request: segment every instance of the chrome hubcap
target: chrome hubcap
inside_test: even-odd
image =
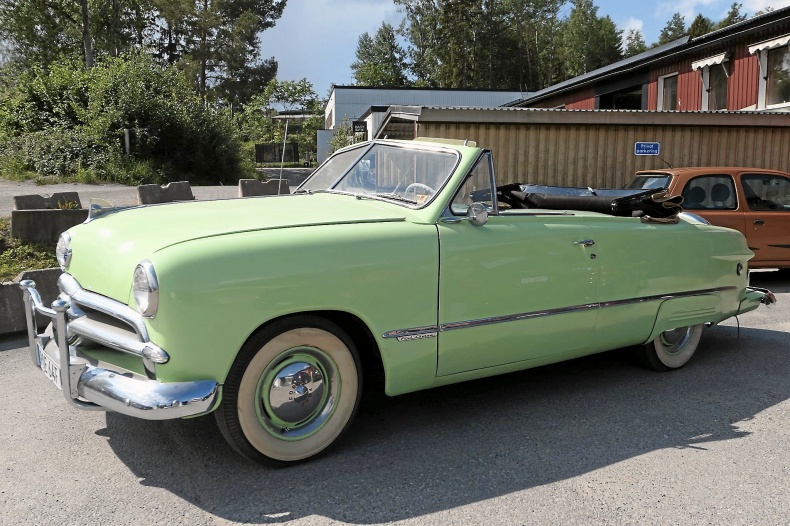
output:
[[[272,411],[277,418],[289,423],[296,424],[307,419],[316,407],[316,402],[322,401],[324,389],[324,380],[320,370],[308,363],[302,361],[288,364],[275,373],[274,380],[269,391],[269,400]]]
[[[335,410],[340,388],[340,376],[335,362],[325,353],[319,349],[308,347],[297,347],[285,351],[266,368],[259,379],[256,395],[256,410],[260,424],[271,434],[281,439],[290,440],[298,440],[303,439],[317,432],[330,418]]]
[[[691,336],[691,330],[687,327],[665,331],[660,335],[660,339],[664,352],[671,355],[681,352],[685,347]]]

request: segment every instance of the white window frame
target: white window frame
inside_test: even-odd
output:
[[[767,97],[767,78],[768,52],[777,48],[786,47],[790,51],[790,34],[787,34],[771,40],[765,41],[749,46],[749,53],[757,55],[759,66],[759,74],[758,99],[756,109],[781,108],[790,107],[790,103],[784,103],[771,105],[767,105],[766,101]]]
[[[730,73],[728,69],[729,53],[725,52],[714,56],[708,57],[692,63],[692,70],[696,71],[700,71],[702,78],[701,111],[710,111],[710,74],[711,68],[722,67],[724,71],[725,77],[729,80]]]
[[[659,111],[664,111],[664,83],[666,79],[673,77],[678,77],[678,72],[674,72],[669,74],[658,77],[657,109]],[[678,105],[676,99],[675,104],[677,110]],[[679,87],[679,81],[678,83],[678,89]]]

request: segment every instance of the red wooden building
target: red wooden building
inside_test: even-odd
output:
[[[529,97],[513,102],[508,106],[540,108],[705,111],[730,110],[790,111],[790,6],[764,14],[696,38],[685,37],[537,92]]]

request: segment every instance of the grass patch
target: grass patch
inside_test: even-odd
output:
[[[52,268],[57,266],[55,255],[55,245],[24,243],[11,237],[10,226],[10,218],[0,218],[0,281],[11,281],[22,271]]]

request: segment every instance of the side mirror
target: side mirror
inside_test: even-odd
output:
[[[482,203],[477,202],[470,205],[467,210],[467,218],[470,223],[475,226],[482,226],[486,224],[488,220],[488,211],[486,206]]]

